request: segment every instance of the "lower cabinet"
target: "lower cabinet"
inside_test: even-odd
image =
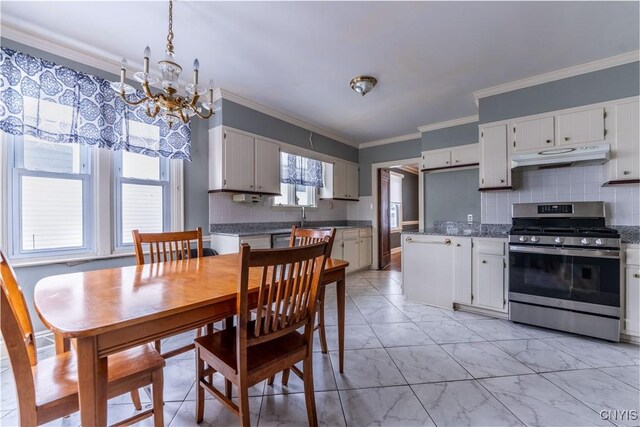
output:
[[[211,237],[211,247],[216,250],[220,254],[238,253],[240,244],[245,243],[249,244],[252,249],[271,249],[271,234],[263,235],[241,236],[230,235],[212,234]]]
[[[371,228],[361,228],[357,229],[346,229],[337,231],[332,251],[331,257],[344,260],[350,263],[346,271],[349,272],[369,267],[372,263],[372,233]]]
[[[637,337],[640,336],[640,247],[635,245],[626,249],[625,257],[626,261],[624,268],[625,290],[625,295],[624,320],[622,326],[623,333]]]

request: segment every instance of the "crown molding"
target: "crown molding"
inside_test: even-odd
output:
[[[418,130],[423,133],[439,129],[451,127],[471,123],[476,122],[480,119],[478,115],[472,115],[474,116],[469,116],[451,120],[447,121],[440,122],[418,127]]]
[[[570,67],[535,76],[472,92],[477,106],[479,99],[532,86],[592,72],[630,63],[640,61],[640,51],[638,50]]]
[[[422,138],[420,133],[413,133],[411,134],[403,135],[389,138],[363,143],[362,142],[359,146],[360,149],[383,145],[410,140]]]

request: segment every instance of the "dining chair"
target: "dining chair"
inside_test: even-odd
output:
[[[136,228],[132,231],[134,243],[137,265],[143,265],[146,263],[143,245],[148,245],[149,251],[149,263],[165,262],[204,257],[204,253],[202,237],[202,228],[199,227],[195,230],[176,232],[148,233],[141,233]],[[155,348],[165,359],[176,356],[191,350],[194,348],[193,343],[179,347],[163,353],[161,341],[155,341]],[[199,327],[197,330],[197,336],[201,336],[201,331]],[[207,328],[213,329],[213,325],[208,325]],[[190,248],[195,242],[195,248]],[[216,254],[213,250],[211,254]]]
[[[40,425],[68,415],[79,410],[79,403],[77,369],[77,360],[74,352],[70,351],[38,361],[34,332],[24,295],[16,279],[15,273],[7,261],[4,254],[0,251],[0,282],[2,289],[0,293],[1,332],[7,349],[16,385],[20,426],[31,426]],[[108,356],[108,375],[107,396],[111,398],[129,392],[137,394],[137,390],[148,385],[152,386],[152,407],[114,425],[129,425],[153,415],[155,426],[163,426],[163,369],[165,361],[151,344],[147,344]],[[142,409],[138,402],[135,409]]]
[[[237,291],[237,325],[195,339],[197,381],[196,422],[202,422],[204,413],[204,394],[205,390],[238,415],[242,426],[250,426],[250,414],[248,404],[249,387],[290,367],[303,381],[309,426],[317,426],[313,379],[312,356],[313,335],[318,289],[321,282],[326,259],[329,237],[322,242],[293,248],[253,250],[245,243],[240,246],[238,286]],[[225,377],[225,393],[214,387],[209,375],[217,372]],[[232,383],[238,387],[238,405],[232,401]],[[249,295],[249,277],[258,282]],[[294,365],[303,361],[302,372]],[[252,311],[249,304],[249,299],[257,309]],[[298,332],[303,327],[304,333]]]

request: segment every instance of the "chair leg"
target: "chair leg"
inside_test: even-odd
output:
[[[290,369],[288,368],[282,371],[282,385],[284,386],[288,385],[288,381],[290,373]]]
[[[164,427],[163,410],[163,373],[162,368],[153,372],[152,376],[153,409],[154,427]]]
[[[318,306],[318,323],[319,335],[321,350],[323,354],[327,354],[328,350],[325,328],[324,304],[325,302],[325,286],[323,286],[319,289]]]
[[[273,386],[275,378],[275,375],[274,375],[270,377],[269,376],[267,384],[270,386]]]
[[[132,402],[136,410],[141,410],[142,408],[139,391],[139,389],[135,389],[130,392]]]
[[[204,365],[204,361],[200,357],[200,351],[198,347],[196,347],[196,408],[196,414],[195,419],[198,424],[203,421],[204,411],[204,390],[200,383],[203,378]]]
[[[239,400],[238,404],[240,420],[240,424],[244,427],[250,427],[250,422],[249,399],[248,400],[249,390],[248,386],[241,380],[238,386]]]
[[[317,427],[318,423],[315,402],[315,396],[313,378],[312,354],[310,353],[305,359],[303,363],[303,378],[306,404],[308,419],[308,423],[310,427]]]
[[[158,353],[162,354],[161,347],[161,342],[162,341],[158,340],[154,342],[154,344],[155,348]]]
[[[227,398],[232,399],[232,385],[231,381],[225,378],[225,394]]]

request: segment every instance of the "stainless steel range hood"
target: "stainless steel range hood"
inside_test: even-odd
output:
[[[610,144],[599,144],[597,145],[576,148],[568,147],[561,147],[545,150],[539,152],[523,154],[512,154],[511,165],[511,170],[532,170],[594,164],[604,164],[610,159]]]

